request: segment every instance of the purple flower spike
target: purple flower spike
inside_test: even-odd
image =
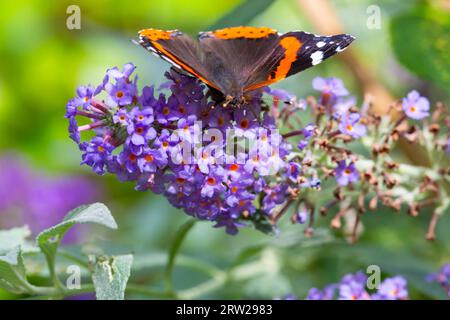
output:
[[[343,160],[339,162],[338,166],[334,171],[337,183],[342,186],[345,186],[351,183],[355,182],[359,180],[359,173],[355,167],[354,162],[350,163],[347,167],[345,160]]]
[[[420,95],[417,91],[413,90],[402,100],[402,106],[405,113],[410,119],[420,120],[430,115],[429,114],[430,104],[428,99],[424,97],[420,96]]]

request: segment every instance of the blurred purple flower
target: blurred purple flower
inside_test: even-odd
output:
[[[38,171],[32,169],[17,155],[8,154],[0,157],[0,228],[10,228],[27,224],[34,235],[60,222],[69,211],[81,205],[96,201],[101,193],[98,186],[85,178],[77,177],[49,177]],[[82,237],[83,226],[77,226],[70,230],[63,240],[70,243]]]
[[[345,186],[351,183],[355,182],[359,180],[359,173],[356,168],[353,162],[352,162],[348,165],[347,165],[345,160],[343,160],[339,162],[338,166],[334,171],[337,183],[341,186]]]
[[[397,276],[385,279],[381,284],[376,294],[372,295],[374,299],[383,300],[404,300],[408,298],[407,282],[405,278],[401,276]]]
[[[429,274],[426,279],[430,282],[437,282],[446,292],[449,297],[450,297],[450,264],[444,264],[438,272]]]
[[[338,97],[339,96],[345,96],[349,94],[348,90],[345,87],[342,80],[337,78],[332,77],[328,78],[317,77],[313,79],[312,85],[314,89],[323,93],[333,95]]]
[[[420,95],[417,91],[413,90],[402,100],[402,106],[405,113],[410,119],[420,120],[430,115],[429,114],[430,104],[428,99],[424,97],[420,96]]]
[[[339,129],[341,133],[346,134],[356,139],[366,135],[367,130],[365,125],[358,123],[361,117],[358,113],[350,113],[352,114],[343,115],[345,116],[341,117],[339,125]]]

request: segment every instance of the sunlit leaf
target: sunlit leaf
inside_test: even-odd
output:
[[[29,252],[35,252],[40,250],[27,241],[27,238],[32,234],[28,226],[23,226],[21,227],[14,228],[7,230],[0,230],[0,254],[7,252],[20,245],[22,253]]]

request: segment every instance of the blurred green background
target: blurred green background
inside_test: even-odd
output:
[[[187,217],[184,213],[171,207],[163,197],[136,192],[131,184],[122,184],[111,176],[97,177],[86,167],[80,167],[80,153],[68,137],[65,105],[75,94],[76,86],[90,83],[97,86],[108,68],[130,62],[136,64],[140,84],[160,84],[168,65],[131,42],[142,28],[179,29],[194,35],[215,25],[223,26],[241,24],[272,27],[282,32],[293,30],[317,31],[296,0],[256,1],[225,0],[219,1],[196,0],[192,1],[171,0],[151,1],[19,1],[3,1],[0,5],[0,155],[12,152],[20,154],[30,166],[50,176],[70,175],[85,176],[103,190],[95,199],[106,204],[118,221],[119,231],[103,234],[89,234],[90,238],[104,245],[112,252],[136,252],[148,255],[164,252],[170,237]],[[450,218],[445,214],[437,229],[438,239],[433,243],[426,243],[424,237],[429,217],[428,212],[416,218],[386,210],[364,216],[365,230],[358,245],[353,246],[327,228],[327,221],[320,221],[316,237],[309,240],[303,237],[301,227],[287,225],[281,227],[283,234],[278,237],[267,236],[251,229],[244,229],[235,237],[226,235],[222,230],[213,229],[209,223],[198,223],[183,245],[183,253],[223,268],[247,261],[256,261],[255,275],[235,285],[205,293],[202,298],[233,298],[258,297],[271,298],[293,292],[302,297],[310,287],[337,281],[344,273],[353,272],[370,264],[378,264],[386,274],[400,273],[408,277],[417,297],[444,297],[439,289],[425,283],[423,277],[445,261],[450,261]],[[412,89],[418,89],[433,102],[440,100],[448,101],[450,84],[449,67],[449,13],[446,1],[403,1],[336,0],[328,1],[347,32],[355,36],[354,53],[392,95],[400,98]],[[277,84],[301,97],[312,94],[311,81],[315,76],[334,76],[344,79],[349,91],[361,101],[363,96],[358,81],[339,59],[331,60]],[[134,281],[157,285],[160,281],[159,269],[147,265],[143,255],[142,268],[133,274]],[[176,288],[186,288],[202,281],[202,275],[177,267],[175,282]],[[67,6],[77,4],[81,11],[81,30],[66,29]],[[381,13],[380,29],[367,28],[368,5],[378,5]]]

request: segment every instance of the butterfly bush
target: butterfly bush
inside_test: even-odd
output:
[[[433,206],[434,211],[427,237],[433,238],[437,218],[449,208],[448,186],[450,170],[448,160],[448,135],[449,119],[444,105],[438,104],[431,116],[429,100],[414,91],[390,108],[401,114],[394,123],[387,115],[382,116],[372,113],[370,105],[365,102],[360,110],[340,79],[319,77],[313,80],[313,88],[318,91],[318,96],[299,99],[284,90],[265,88],[246,97],[247,104],[237,107],[224,107],[214,99],[210,90],[198,80],[179,73],[172,69],[164,75],[168,81],[157,90],[151,85],[138,90],[134,64],[128,63],[120,70],[116,67],[108,70],[100,86],[80,86],[76,96],[66,106],[70,137],[77,143],[82,155],[82,164],[90,166],[99,176],[106,173],[115,174],[120,181],[133,181],[136,189],[164,195],[173,206],[198,219],[212,221],[215,227],[224,227],[229,234],[236,234],[240,227],[251,225],[263,231],[274,231],[281,217],[289,213],[293,223],[306,224],[305,233],[312,236],[316,214],[326,215],[330,212],[337,212],[331,220],[332,228],[341,228],[344,219],[351,239],[356,240],[362,216],[367,210],[375,210],[379,204],[399,210],[404,206],[410,215],[417,216],[424,206]],[[425,147],[434,163],[430,168],[397,163],[390,152],[400,138]],[[362,146],[371,152],[356,152]]]

